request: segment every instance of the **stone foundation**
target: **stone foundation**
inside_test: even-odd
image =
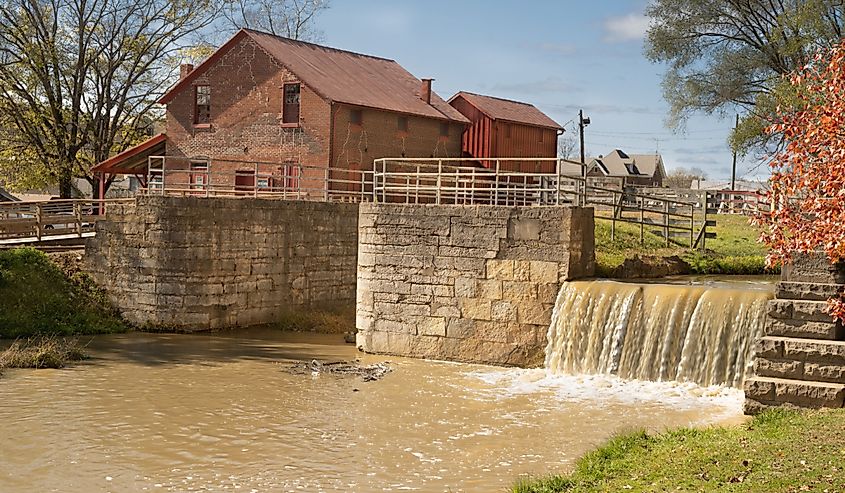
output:
[[[185,330],[197,330],[274,323],[289,310],[354,304],[357,237],[357,205],[259,199],[171,197],[138,197],[135,205],[110,212],[109,219],[97,223],[97,235],[86,243],[86,268],[109,295],[126,319],[135,325]]]
[[[824,407],[839,408],[845,406],[845,330],[841,322],[836,322],[825,312],[826,300],[842,292],[845,287],[845,265],[831,266],[824,255],[797,256],[792,265],[784,267],[777,289],[776,299],[770,301],[764,337],[758,343],[753,376],[745,381],[746,413],[755,414],[770,406]]]
[[[561,281],[592,275],[595,267],[593,229],[593,212],[591,208],[362,204],[360,208],[357,304],[358,345],[363,351],[435,359],[522,366],[541,363],[552,311]]]

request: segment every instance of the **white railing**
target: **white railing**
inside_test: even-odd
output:
[[[153,156],[148,159],[146,182],[141,190],[141,194],[211,197],[236,197],[273,198],[295,200],[360,202],[369,201],[372,196],[372,172],[368,170],[338,169],[292,163],[275,163],[214,159],[194,159],[165,156]]]

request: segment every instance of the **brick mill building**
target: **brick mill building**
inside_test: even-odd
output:
[[[143,186],[175,188],[191,193],[212,189],[218,192],[303,190],[303,194],[323,195],[327,190],[356,194],[363,191],[375,158],[477,158],[476,167],[491,168],[491,163],[480,158],[504,157],[556,158],[557,135],[563,129],[532,105],[464,92],[457,93],[448,103],[431,90],[431,79],[418,79],[393,60],[293,40],[244,28],[196,68],[183,64],[179,80],[158,102],[166,106],[166,131],[95,166],[94,172],[102,175],[101,183],[109,183],[109,175],[135,175]],[[502,168],[513,171],[551,172],[554,163],[512,162]]]

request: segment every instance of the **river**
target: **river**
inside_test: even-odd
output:
[[[623,382],[610,375],[571,377],[549,374],[544,370],[522,370],[364,355],[338,337],[251,329],[236,332],[192,335],[125,334],[90,338],[91,360],[60,370],[9,370],[0,380],[0,488],[1,492],[186,491],[376,492],[393,491],[458,492],[503,491],[521,475],[568,471],[574,460],[615,433],[641,428],[660,430],[670,427],[741,421],[742,391],[669,382]],[[293,360],[356,360],[368,363],[389,361],[394,371],[376,382],[327,374],[293,374],[287,370]]]

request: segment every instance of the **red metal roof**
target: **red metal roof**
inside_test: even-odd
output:
[[[461,91],[454,95],[449,101],[450,103],[460,96],[490,118],[497,120],[503,120],[527,125],[558,129],[563,129],[560,125],[531,104]]]
[[[165,151],[166,135],[161,133],[102,162],[97,164],[92,170],[92,172],[97,172],[117,174],[130,174],[145,173],[147,168],[147,157],[154,155],[164,155]]]
[[[468,120],[436,94],[432,93],[430,106],[420,98],[422,82],[392,60],[337,49],[290,39],[252,30],[242,29],[209,58],[178,83],[160,99],[159,103],[166,103],[215,63],[222,55],[243,38],[248,36],[266,52],[298,77],[306,85],[329,101],[458,122],[468,124]]]

